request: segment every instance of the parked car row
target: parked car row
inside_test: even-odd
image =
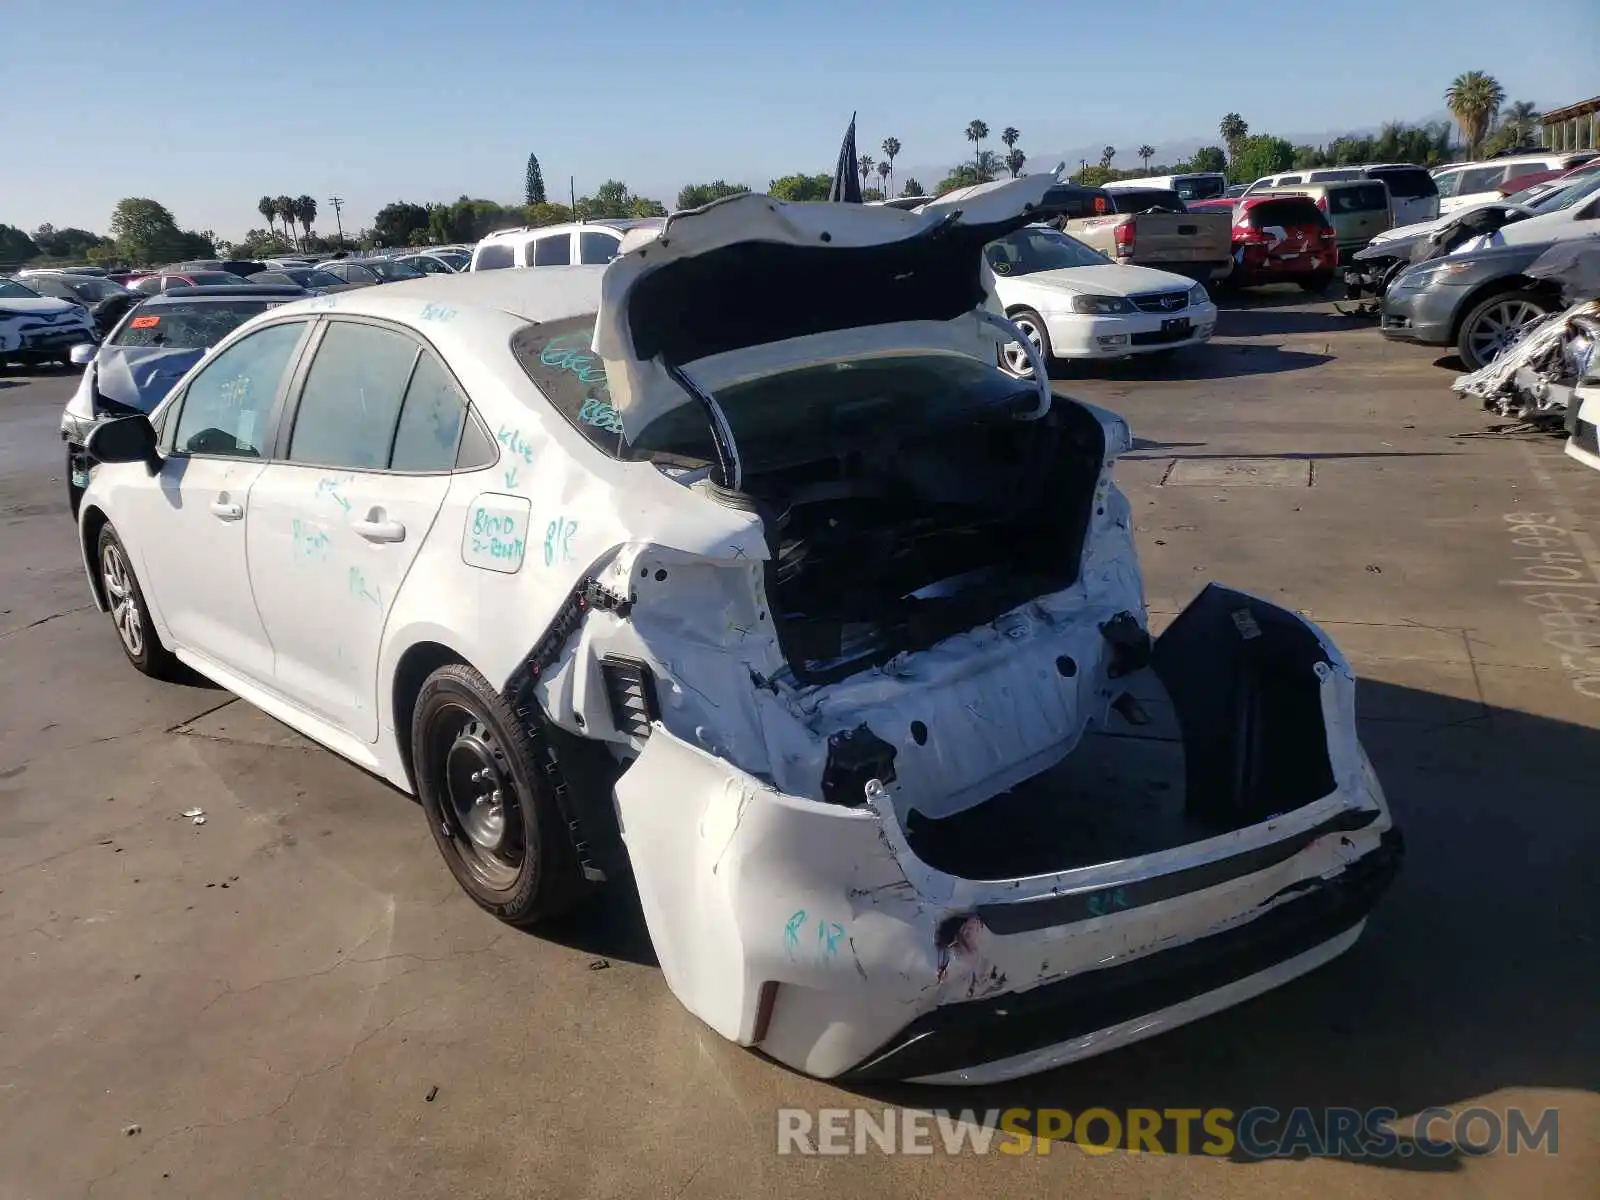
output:
[[[749,193],[674,218],[673,236],[595,265],[443,273],[282,304],[246,320],[192,364],[153,410],[100,421],[85,434],[88,477],[75,527],[94,605],[111,616],[128,663],[151,677],[193,669],[417,799],[444,863],[473,902],[507,923],[534,926],[629,874],[667,987],[718,1034],[813,1076],[982,1083],[1031,1074],[1204,1016],[1283,984],[1348,950],[1401,863],[1403,844],[1356,729],[1353,670],[1326,634],[1298,613],[1214,584],[1152,639],[1127,502],[1111,472],[1134,439],[1119,415],[1053,393],[1036,355],[996,359],[1009,327],[995,307],[1039,313],[1041,334],[1098,354],[1203,341],[1215,316],[1203,283],[1114,261],[1036,219],[1050,179],[1026,177],[965,189],[908,213],[888,207],[789,204]],[[1182,740],[1169,806],[1123,795],[1108,764],[1136,691],[1170,699]]]

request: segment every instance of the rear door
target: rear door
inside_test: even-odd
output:
[[[1439,214],[1439,191],[1433,179],[1424,168],[1413,166],[1371,168],[1367,173],[1370,178],[1381,179],[1389,189],[1391,210],[1395,227],[1436,219]]]
[[[256,482],[249,518],[250,577],[257,609],[273,643],[275,691],[328,723],[370,744],[377,739],[377,667],[381,636],[389,611],[447,493],[465,415],[465,397],[437,354],[410,331],[398,326],[352,317],[330,317],[309,352],[278,438],[276,459]]]
[[[1393,221],[1387,187],[1381,180],[1366,181],[1328,185],[1326,195],[1328,217],[1336,232],[1341,252],[1353,252],[1365,247],[1376,234],[1392,227]]]

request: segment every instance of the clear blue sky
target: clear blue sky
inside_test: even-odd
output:
[[[1019,127],[1033,167],[1047,170],[1046,156],[1091,143],[1121,146],[1118,164],[1133,165],[1135,145],[1214,136],[1222,113],[1239,110],[1255,132],[1310,133],[1438,114],[1449,79],[1468,68],[1496,74],[1511,98],[1556,106],[1600,93],[1600,26],[1592,0],[1390,0],[1156,0],[1026,6],[917,0],[542,3],[537,0],[3,0],[6,149],[0,163],[0,221],[30,229],[45,221],[104,231],[116,200],[134,194],[160,199],[184,226],[236,237],[262,221],[253,209],[261,193],[313,194],[324,207],[317,228],[333,226],[327,196],[344,196],[346,231],[362,226],[388,200],[452,200],[460,194],[520,202],[526,153],[538,152],[554,200],[574,174],[580,194],[612,176],[670,205],[680,184],[720,177],[757,186],[793,170],[830,171],[849,112],[858,108],[863,151],[893,133],[903,144],[901,168],[949,165],[968,150],[961,133],[970,118]]]

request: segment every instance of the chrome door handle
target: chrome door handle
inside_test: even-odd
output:
[[[244,515],[243,505],[229,502],[220,498],[211,502],[209,506],[211,513],[220,519],[228,521],[235,521],[241,519]]]
[[[366,540],[377,543],[398,543],[404,540],[406,532],[404,525],[398,521],[388,520],[356,520],[351,522],[352,530]]]

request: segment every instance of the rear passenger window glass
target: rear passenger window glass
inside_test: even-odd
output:
[[[612,403],[604,362],[591,349],[596,316],[592,315],[526,326],[513,335],[510,347],[520,366],[549,402],[552,407],[596,446],[612,457],[618,456],[623,430],[621,418]]]
[[[477,260],[473,266],[474,270],[489,270],[510,268],[514,266],[514,259],[512,249],[509,245],[495,244],[479,248]]]
[[[1442,197],[1453,197],[1459,189],[1461,180],[1461,172],[1448,172],[1435,177],[1435,183],[1438,194]]]
[[[1433,178],[1421,168],[1375,171],[1370,172],[1373,178],[1381,179],[1388,187],[1391,194],[1396,198],[1407,199],[1422,197],[1431,197],[1439,194]]]
[[[534,243],[534,252],[530,262],[532,266],[570,265],[570,234],[561,234],[540,239]]]
[[[1303,181],[1301,175],[1286,175],[1278,179],[1275,186],[1282,186],[1286,185],[1299,184]]]
[[[579,234],[580,264],[603,265],[609,263],[618,253],[620,244],[618,240],[606,234],[588,231]]]
[[[417,344],[402,334],[375,326],[339,321],[330,324],[318,347],[304,382],[287,456],[293,462],[361,469],[382,469],[387,466],[398,415],[419,351]]]
[[[270,435],[268,421],[284,375],[291,364],[306,324],[296,321],[264,328],[239,340],[218,355],[198,373],[185,392],[175,437],[175,449],[180,453],[252,458],[265,457],[265,445]]]
[[[466,399],[435,354],[424,351],[415,368],[403,402],[389,466],[394,471],[425,472],[450,470],[454,463],[466,410]]]
[[[473,470],[493,465],[498,459],[497,445],[483,424],[480,416],[472,412],[467,418],[455,464],[456,470]]]
[[[1308,199],[1282,199],[1262,202],[1251,207],[1248,214],[1249,227],[1256,229],[1264,229],[1276,226],[1325,225],[1326,221],[1314,202]]]
[[[1331,182],[1352,180],[1361,178],[1361,171],[1352,169],[1337,169],[1333,170],[1314,171],[1307,174],[1306,178],[1308,182]]]
[[[1333,212],[1360,212],[1386,210],[1388,206],[1388,192],[1382,183],[1368,183],[1355,186],[1343,187],[1332,190],[1330,194],[1331,205]]]
[[[1462,171],[1459,189],[1460,194],[1466,195],[1493,190],[1506,178],[1506,166],[1499,166],[1473,169]]]

